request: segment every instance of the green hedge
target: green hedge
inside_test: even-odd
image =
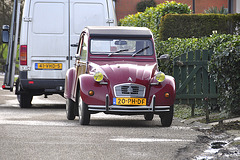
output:
[[[166,40],[170,37],[175,38],[173,37],[184,38],[199,37],[208,36],[212,34],[212,31],[216,30],[218,33],[223,34],[227,34],[228,32],[228,24],[227,17],[226,15],[218,14],[196,14],[186,15],[188,14],[180,15],[169,14],[165,16],[164,16],[161,21],[160,28],[159,33],[160,31],[160,39],[162,40]]]
[[[169,15],[165,15],[161,20],[160,27],[159,33],[160,31],[160,40],[166,40],[170,37],[175,38],[173,37],[184,38],[199,37],[208,36],[212,34],[212,31],[217,31],[217,33],[224,34],[235,34],[240,33],[240,14],[231,14],[227,15],[219,14],[190,14],[192,15],[186,14],[179,15],[173,14],[167,14]]]
[[[214,49],[214,53],[215,53],[212,58],[213,58],[210,64],[210,67],[211,75],[215,77],[216,78],[220,96],[217,103],[221,104],[223,110],[235,115],[240,115],[240,61],[240,36],[223,35],[222,34],[221,39],[230,39],[230,41],[222,42],[217,46]]]
[[[159,41],[159,45],[161,46],[159,49],[158,56],[165,54],[169,54],[171,58],[171,60],[175,57],[176,57],[184,53],[186,53],[190,51],[203,50],[214,50],[212,51],[216,52],[216,50],[221,44],[225,44],[232,43],[232,41],[240,41],[240,35],[233,35],[227,34],[229,35],[224,34],[220,35],[221,34],[213,34],[208,37],[194,38],[169,38],[168,40],[164,41]],[[169,65],[169,64],[165,66],[163,65],[162,64],[161,69],[168,73],[172,75],[172,65]],[[228,48],[222,48],[222,50],[223,50]],[[172,64],[171,61],[170,64]]]

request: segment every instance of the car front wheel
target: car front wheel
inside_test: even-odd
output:
[[[66,101],[66,115],[68,120],[74,120],[75,118],[74,110],[75,102],[71,99],[67,98]]]
[[[172,123],[173,117],[173,110],[174,106],[172,106],[174,105],[170,106],[170,111],[168,112],[161,113],[159,116],[161,120],[161,122],[163,127],[170,127]]]
[[[79,94],[79,102],[78,100],[79,104],[78,106],[79,112],[79,123],[82,125],[88,125],[90,122],[90,114],[88,110],[88,105],[85,103],[84,102],[81,97],[79,93],[78,96]]]

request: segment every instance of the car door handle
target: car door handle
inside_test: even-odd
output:
[[[71,44],[71,47],[78,47],[78,44]]]

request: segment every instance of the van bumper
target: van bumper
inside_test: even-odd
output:
[[[53,94],[58,94],[63,95],[64,91],[65,79],[27,79],[26,72],[20,72],[19,78],[20,82],[21,90],[19,90],[15,93],[18,94],[24,92],[31,93],[29,94],[36,95],[40,95],[44,94],[48,95]]]
[[[60,93],[64,91],[64,84],[65,80],[63,79],[51,79],[47,80],[43,79],[45,80],[39,79],[27,80],[23,79],[25,80],[20,80],[20,83],[23,90],[44,90],[44,93]]]

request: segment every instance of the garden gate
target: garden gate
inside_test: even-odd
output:
[[[185,53],[173,59],[173,73],[176,83],[176,99],[175,104],[187,104],[192,106],[192,117],[194,114],[194,109],[195,105],[202,105],[200,106],[206,105],[206,119],[209,120],[208,109],[208,104],[216,104],[218,95],[216,85],[213,78],[209,74],[208,61],[210,60],[213,53],[212,51],[204,50],[198,50],[194,52],[193,51]]]

